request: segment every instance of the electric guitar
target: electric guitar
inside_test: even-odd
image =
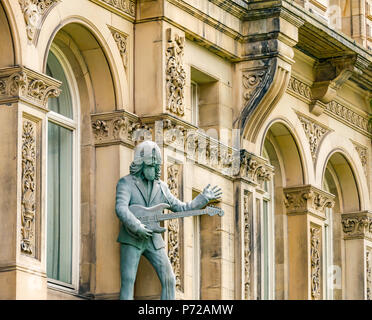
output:
[[[160,226],[159,222],[167,220],[185,217],[191,216],[195,216],[207,214],[210,216],[213,216],[217,214],[220,216],[224,216],[224,211],[218,207],[208,206],[204,209],[175,212],[167,214],[163,214],[163,210],[171,207],[165,203],[161,203],[151,207],[145,207],[141,205],[136,204],[129,206],[129,210],[149,229],[156,233],[162,233],[166,231],[166,229]]]

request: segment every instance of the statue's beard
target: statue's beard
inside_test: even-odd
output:
[[[143,170],[143,174],[145,178],[146,179],[150,181],[156,180],[155,179],[155,168],[153,167],[145,167]]]

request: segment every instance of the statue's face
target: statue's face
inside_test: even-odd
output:
[[[148,165],[144,164],[143,172],[144,176],[147,180],[152,181],[155,179],[156,172],[155,171],[155,166],[153,165]]]

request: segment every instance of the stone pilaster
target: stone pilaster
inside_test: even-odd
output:
[[[346,264],[345,268],[346,272],[345,279],[345,299],[366,299],[371,300],[372,281],[371,274],[371,270],[372,238],[372,212],[368,211],[361,211],[350,213],[342,214],[342,226],[345,243],[345,248]]]
[[[25,299],[46,298],[46,287],[45,226],[45,198],[43,197],[46,179],[44,170],[46,157],[46,124],[47,102],[49,97],[58,97],[60,82],[42,74],[21,66],[0,69],[0,143],[1,147],[0,166],[0,181],[5,187],[0,196],[0,203],[2,210],[2,218],[4,222],[0,226],[0,238],[5,249],[0,252],[0,299]]]
[[[284,193],[285,205],[288,217],[288,235],[289,257],[289,299],[296,299],[307,300],[305,299],[317,300],[323,298],[323,288],[322,284],[324,275],[322,273],[323,267],[322,236],[324,228],[325,214],[325,209],[334,205],[334,196],[311,185],[305,185],[303,186],[284,188]]]

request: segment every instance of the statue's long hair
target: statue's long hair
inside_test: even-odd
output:
[[[130,166],[130,174],[139,177],[144,178],[143,171],[144,166],[144,162],[138,163],[136,163],[133,161]],[[155,180],[159,180],[160,178],[161,172],[161,168],[160,164],[155,164]]]

